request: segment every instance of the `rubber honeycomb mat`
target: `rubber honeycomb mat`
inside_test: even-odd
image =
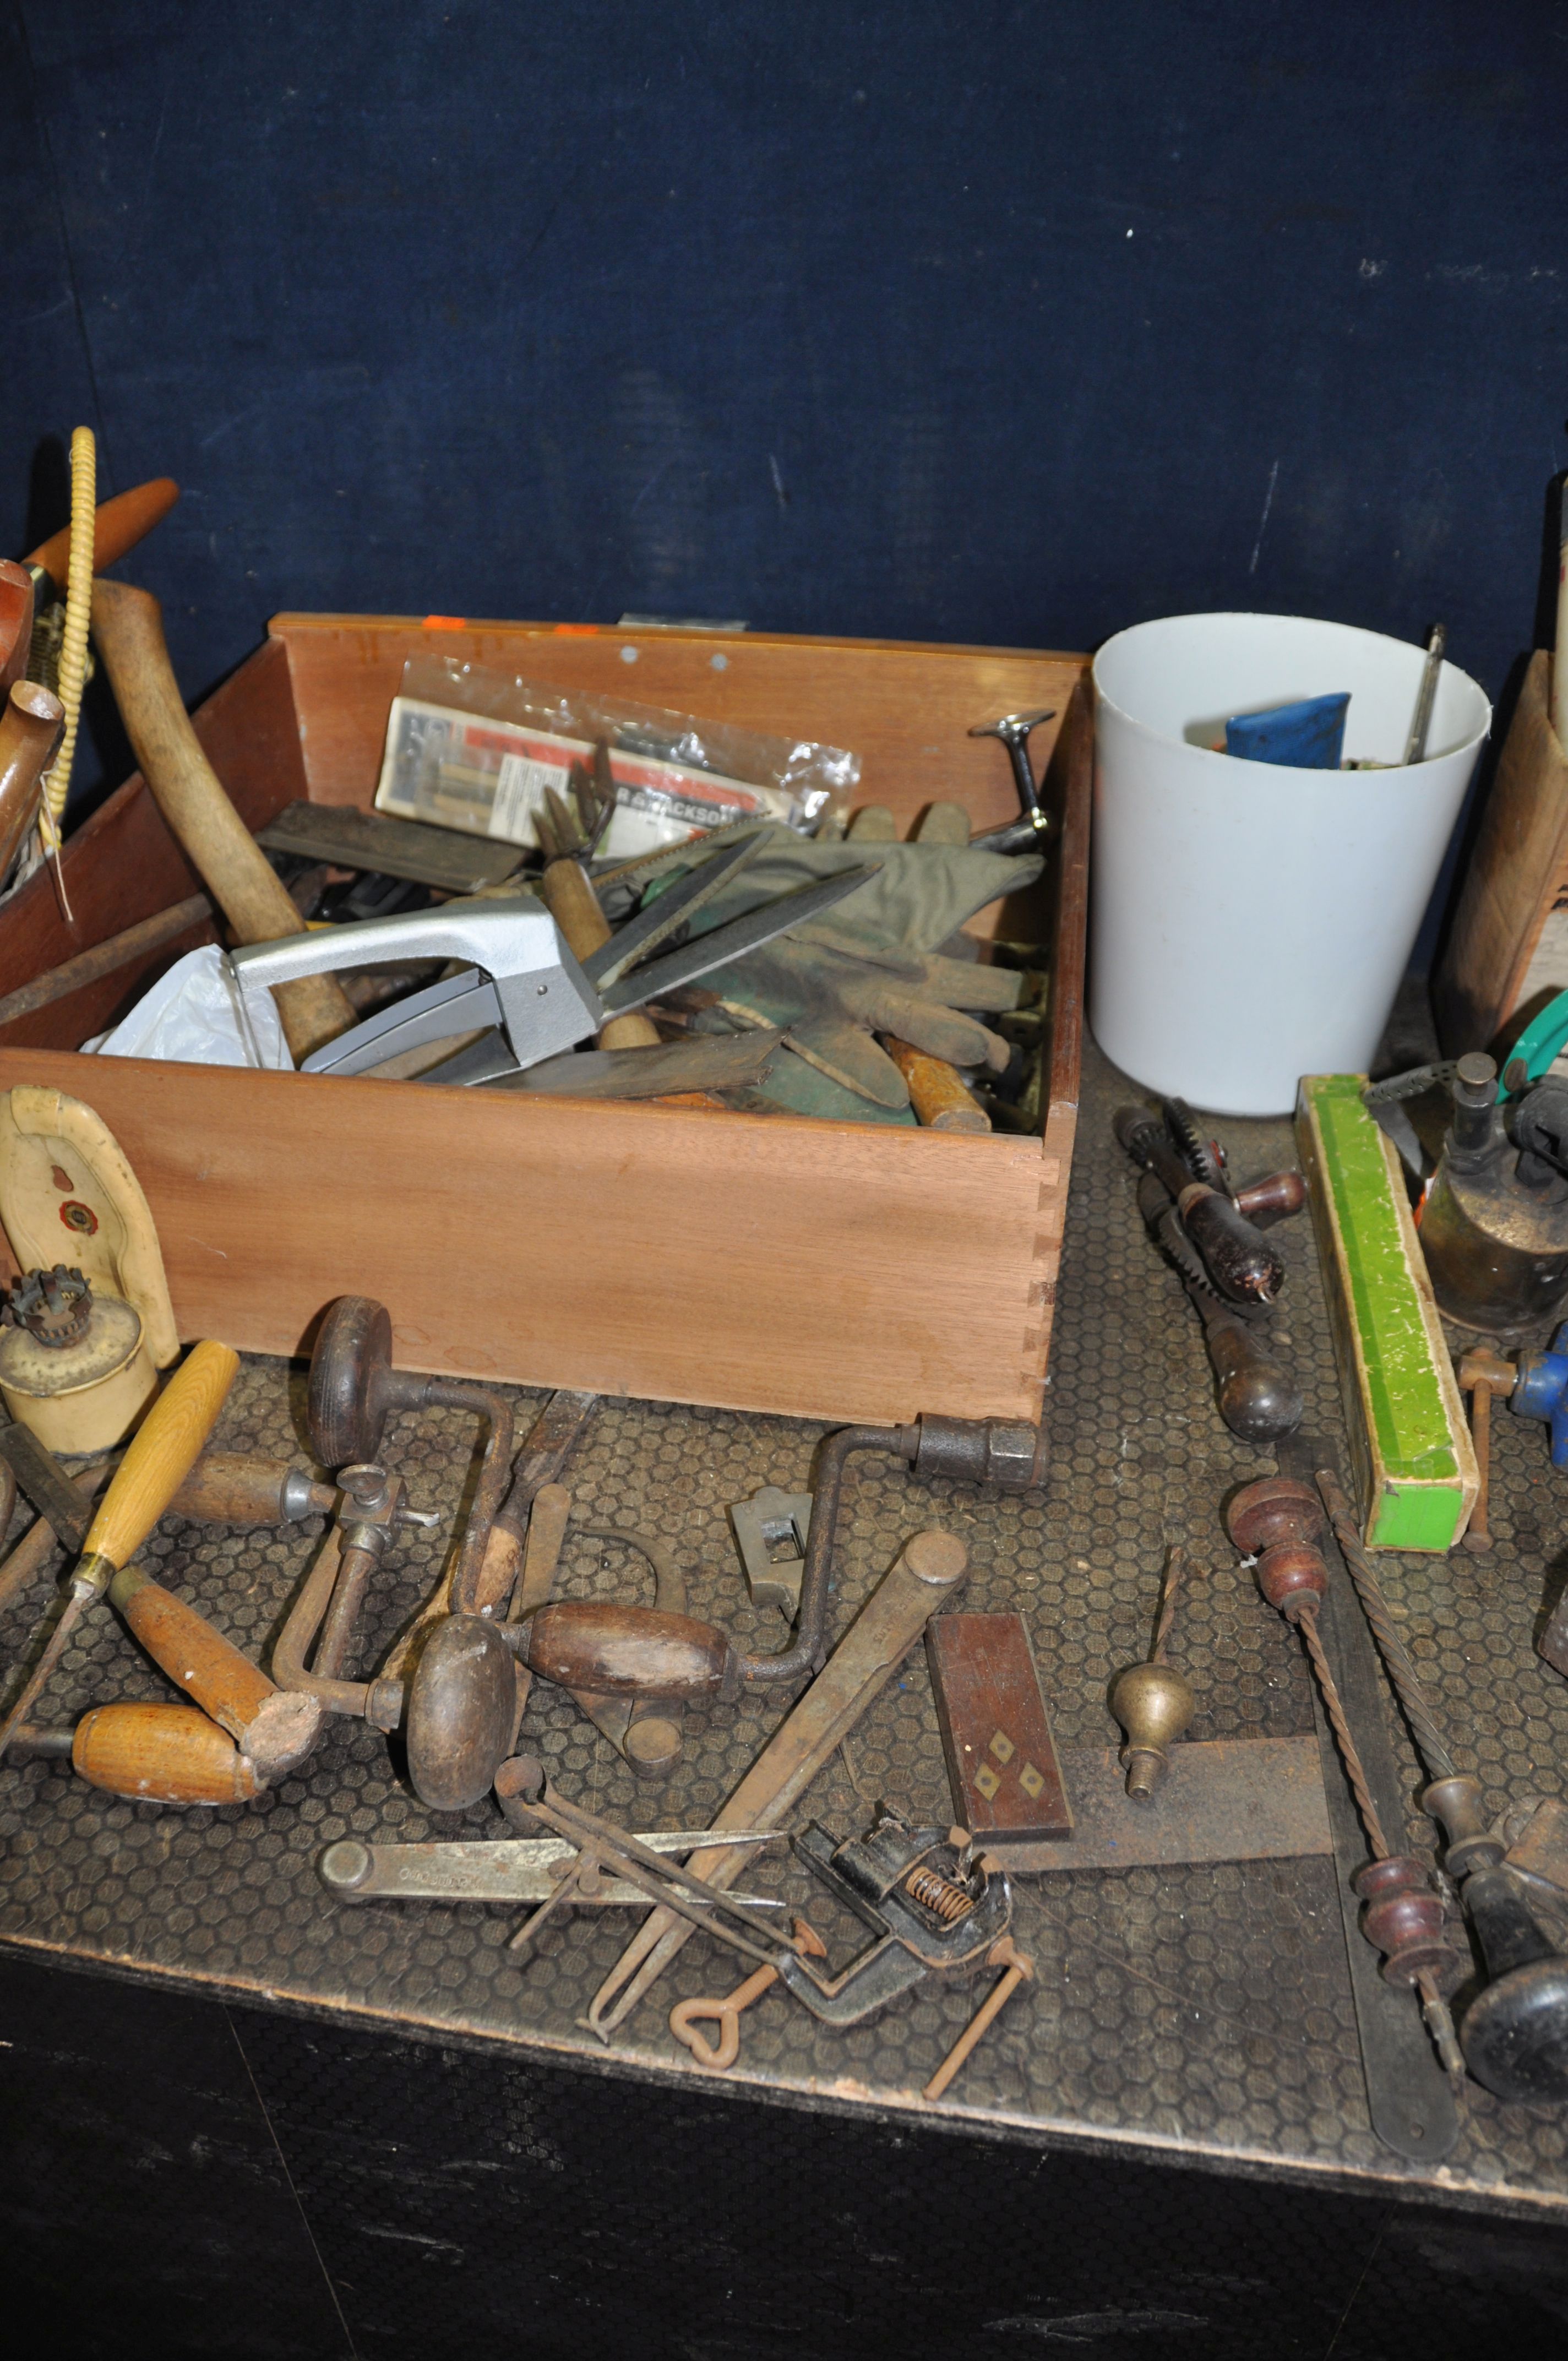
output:
[[[1048,1875],[1019,1883],[1016,1933],[1037,1966],[936,2110],[917,2096],[985,1987],[926,1985],[864,2026],[836,2033],[774,1992],[746,2015],[734,2082],[816,2104],[866,2104],[1004,2131],[1524,2202],[1563,2197],[1568,2112],[1505,2106],[1469,2085],[1458,2147],[1429,2173],[1383,2149],[1370,2130],[1332,1865],[1323,1859]],[[730,1990],[745,1964],[698,1936],[606,2050],[578,2020],[639,1921],[610,1911],[553,1922],[525,1960],[508,1952],[513,1907],[335,1903],[314,1872],[327,1843],[504,1834],[493,1805],[433,1816],[416,1802],[384,1737],[338,1719],[304,1771],[251,1806],[187,1813],[105,1797],[55,1763],[0,1773],[0,1941],[444,2037],[534,2045],[661,2079],[697,2072],[666,2028],[675,1999]],[[1109,1746],[1119,1737],[1103,1702],[1110,1677],[1146,1649],[1165,1548],[1181,1540],[1193,1562],[1173,1644],[1200,1697],[1191,1739],[1300,1735],[1314,1726],[1299,1641],[1261,1602],[1223,1534],[1219,1505],[1234,1486],[1273,1466],[1220,1423],[1198,1321],[1145,1235],[1109,1117],[1128,1089],[1089,1046],[1047,1407],[1052,1467],[1042,1493],[1002,1498],[857,1457],[846,1479],[833,1627],[839,1630],[916,1530],[939,1524],[963,1536],[973,1564],[964,1605],[1026,1615],[1059,1746]],[[1568,1687],[1532,1654],[1532,1633],[1562,1576],[1563,1494],[1538,1427],[1498,1415],[1492,1555],[1380,1560],[1385,1584],[1494,1809],[1563,1790]],[[725,1510],[765,1483],[806,1491],[819,1426],[718,1411],[605,1400],[566,1471],[577,1517],[656,1534],[677,1553],[695,1613],[724,1621],[743,1648],[781,1644],[784,1619],[749,1603]],[[633,1828],[706,1825],[784,1711],[776,1698],[687,1712],[684,1758],[665,1782],[639,1781],[562,1692],[535,1684],[521,1737],[566,1795]],[[878,1800],[945,1827],[952,1810],[923,1653],[917,1650],[821,1776],[797,1816],[859,1834]],[[164,1583],[199,1605],[241,1646],[265,1658],[323,1527],[225,1532],[168,1520],[142,1553]],[[472,1470],[476,1422],[445,1411],[392,1422],[385,1454],[442,1527],[396,1542],[369,1604],[358,1669],[376,1664],[440,1575]],[[1274,1231],[1289,1269],[1280,1339],[1303,1385],[1310,1429],[1340,1435],[1335,1372],[1306,1219]],[[106,1608],[65,1653],[45,1719],[59,1723],[108,1698],[170,1694]],[[260,1358],[242,1368],[214,1445],[302,1456],[302,1372]],[[569,1535],[556,1594],[651,1599],[651,1575],[635,1552]],[[868,1938],[788,1856],[762,1853],[743,1882],[808,1908],[839,1967]],[[1220,1124],[1242,1177],[1293,1159],[1286,1124]],[[0,1621],[0,1652],[14,1665],[51,1596],[45,1576]],[[1395,1738],[1413,1791],[1418,1771],[1401,1726]]]

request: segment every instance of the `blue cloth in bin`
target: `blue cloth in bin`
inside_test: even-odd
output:
[[[1327,695],[1282,705],[1263,712],[1233,717],[1226,723],[1226,752],[1233,757],[1292,767],[1338,769],[1341,760],[1349,693]]]

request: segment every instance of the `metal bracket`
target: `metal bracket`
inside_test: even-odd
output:
[[[813,1501],[811,1493],[791,1494],[769,1485],[730,1506],[729,1511],[752,1603],[777,1607],[791,1623],[797,1618]]]

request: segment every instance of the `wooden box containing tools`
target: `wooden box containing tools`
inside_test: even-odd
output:
[[[126,1150],[156,1215],[181,1331],[274,1354],[296,1352],[328,1299],[362,1290],[389,1305],[400,1363],[417,1368],[834,1420],[900,1422],[919,1414],[1040,1416],[1079,1090],[1092,750],[1086,658],[1061,653],[741,635],[290,614],[195,717],[208,755],[247,824],[258,829],[293,798],[369,807],[404,659],[428,652],[853,749],[863,765],[856,801],[890,806],[905,826],[932,799],[963,800],[977,829],[1017,817],[1004,750],[966,731],[1011,709],[1056,708],[1032,742],[1056,821],[1044,887],[1052,983],[1044,1137],[989,1136],[80,1056],[75,1046],[109,1024],[177,953],[217,934],[203,924],[90,986],[0,1027],[0,1084],[51,1083],[94,1105]],[[72,837],[64,858],[71,922],[41,872],[16,896],[0,926],[0,995],[198,891],[200,884],[136,775]],[[1009,930],[995,908],[975,925]]]

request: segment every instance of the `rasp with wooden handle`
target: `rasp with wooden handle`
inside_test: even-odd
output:
[[[93,631],[142,774],[170,828],[219,904],[242,944],[269,942],[307,931],[298,910],[230,800],[203,752],[181,699],[168,653],[158,599],[132,586],[99,579],[93,585]],[[332,975],[322,973],[273,986],[289,1049],[298,1062],[356,1023],[356,1011]]]

